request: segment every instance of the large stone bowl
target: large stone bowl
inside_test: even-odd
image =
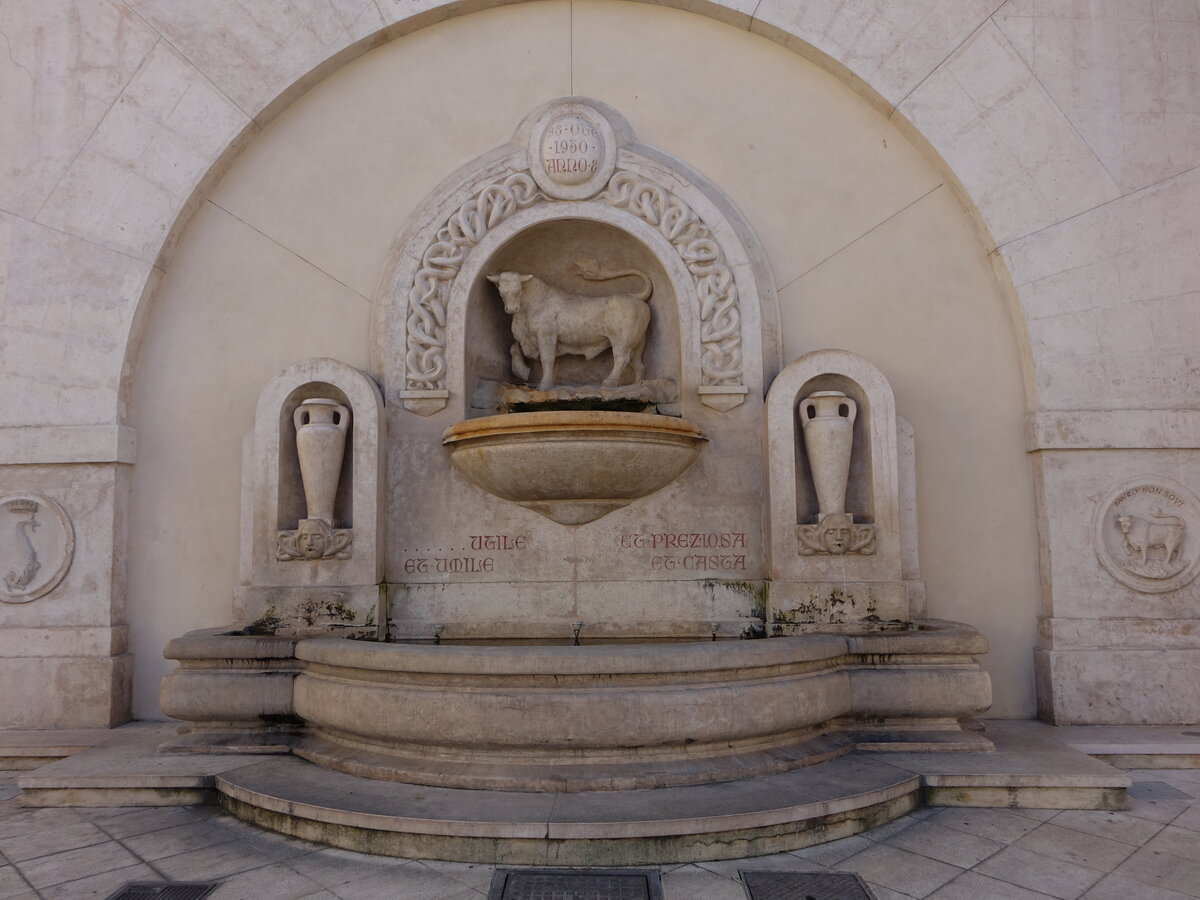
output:
[[[694,462],[706,437],[693,424],[681,418],[641,413],[582,410],[514,413],[465,420],[445,430],[442,443],[449,448],[453,464],[478,486],[498,497],[518,503],[564,525],[585,524],[671,483]]]

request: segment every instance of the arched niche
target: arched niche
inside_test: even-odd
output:
[[[496,384],[514,381],[509,351],[513,341],[510,316],[505,313],[497,290],[485,276],[504,271],[532,273],[558,288],[587,297],[598,297],[639,286],[633,276],[611,282],[589,282],[575,269],[578,263],[610,272],[634,269],[645,272],[653,288],[648,303],[652,312],[643,358],[646,367],[644,381],[660,383],[665,395],[659,412],[678,414],[684,369],[693,383],[699,376],[699,361],[681,345],[681,335],[691,336],[698,327],[694,313],[695,291],[688,273],[667,241],[632,217],[614,213],[598,204],[572,203],[562,207],[548,205],[526,212],[485,240],[462,273],[451,295],[449,332],[465,336],[461,344],[450,339],[448,357],[463,356],[464,416],[484,415],[498,410],[487,399]],[[597,385],[613,367],[611,349],[590,360],[574,356],[560,357],[555,368],[559,385]],[[627,370],[620,383],[628,384],[632,378]],[[541,368],[534,363],[533,384]]]
[[[680,299],[675,289],[678,280],[686,301],[692,294],[676,265],[670,273],[654,250],[628,230],[599,218],[553,216],[524,227],[493,251],[470,282],[464,313],[464,393],[468,418],[503,411],[502,386],[514,382],[510,351],[514,343],[510,317],[506,314],[497,289],[488,278],[502,272],[528,273],[576,297],[600,298],[624,291],[640,291],[644,285],[637,275],[627,274],[610,280],[596,281],[594,276],[638,271],[647,277],[651,293],[647,301],[651,315],[640,360],[644,366],[643,382],[656,387],[654,406],[659,413],[677,414],[679,406],[680,360]],[[612,347],[589,360],[579,354],[560,357],[555,366],[556,383],[567,390],[600,383],[614,368]],[[625,367],[618,385],[629,386],[635,378],[630,366]],[[540,378],[541,364],[531,359],[530,384]]]
[[[410,412],[429,417],[447,410],[451,420],[484,413],[489,404],[473,405],[477,379],[500,377],[496,354],[505,319],[486,307],[483,276],[508,260],[515,265],[547,265],[565,288],[572,254],[596,255],[596,242],[613,241],[617,257],[637,261],[655,271],[652,367],[664,372],[678,364],[681,409],[700,404],[724,412],[761,393],[779,365],[778,305],[765,257],[748,225],[718,189],[679,161],[635,143],[627,122],[609,106],[589,99],[569,97],[549,102],[533,111],[517,129],[511,143],[482,156],[449,177],[430,194],[395,245],[373,327],[373,366],[382,373],[387,398]],[[599,145],[588,180],[556,182],[548,135],[563,121],[588,122]],[[562,241],[548,261],[539,257],[556,233]],[[489,362],[479,356],[472,340],[483,333]],[[480,311],[480,322],[470,323],[467,310]]]

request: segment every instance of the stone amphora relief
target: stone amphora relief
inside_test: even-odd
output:
[[[297,450],[309,519],[319,519],[332,526],[335,501],[342,465],[350,414],[347,408],[333,399],[313,398],[302,402],[294,414]]]
[[[820,520],[831,514],[844,514],[853,438],[853,429],[857,414],[856,402],[843,393],[834,391],[823,391],[811,395],[800,402],[800,415],[806,451],[818,500]]]

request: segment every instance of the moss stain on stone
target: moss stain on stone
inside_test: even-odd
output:
[[[243,628],[244,633],[250,635],[274,635],[282,624],[282,620],[277,613],[276,607],[272,605],[257,619]]]

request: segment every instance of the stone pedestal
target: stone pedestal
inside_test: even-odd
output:
[[[0,727],[21,728],[111,727],[130,720],[133,660],[125,616],[125,540],[130,468],[136,447],[131,429],[81,426],[54,428],[0,428],[0,608],[0,682],[8,687],[0,695]]]

